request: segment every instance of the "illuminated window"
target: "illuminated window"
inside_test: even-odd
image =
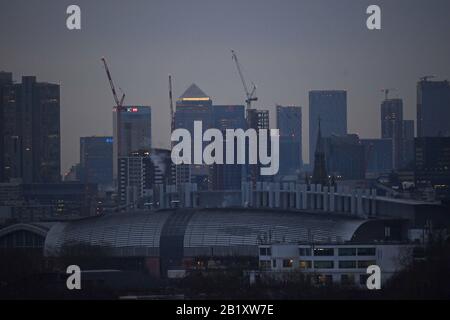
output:
[[[293,262],[293,260],[289,259],[284,259],[283,262],[283,268],[292,268]]]
[[[312,267],[312,261],[300,260],[299,263],[299,268],[304,269],[311,269]]]

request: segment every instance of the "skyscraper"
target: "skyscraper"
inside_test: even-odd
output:
[[[393,169],[399,169],[402,163],[403,149],[403,101],[400,99],[385,99],[381,105],[381,139],[392,139],[393,155]]]
[[[211,98],[204,93],[196,84],[192,84],[178,99],[176,103],[175,122],[175,129],[183,128],[189,131],[192,137],[194,136],[194,121],[202,121],[202,133],[213,126],[213,111]],[[201,190],[205,190],[209,188],[210,184],[210,167],[205,165],[184,164],[176,166],[176,180],[177,184],[186,183],[197,183],[198,189]],[[193,164],[193,152],[191,162]]]
[[[414,120],[404,120],[403,123],[403,129],[402,136],[403,134],[402,159],[402,168],[412,167],[413,166],[414,158],[414,141],[415,135]]]
[[[34,76],[22,76],[22,83],[12,84],[9,76],[2,75],[3,80],[10,83],[2,86],[2,133],[3,137],[2,148],[2,175],[4,180],[12,178],[21,178],[24,183],[45,183],[60,182],[60,170],[60,87],[56,84],[37,82]]]
[[[121,141],[118,143],[117,110],[114,108],[113,115],[114,138],[113,140],[113,155],[114,159],[113,166],[113,176],[115,180],[117,176],[117,162],[119,157],[123,156],[127,156],[132,152],[143,150],[149,151],[152,146],[151,123],[152,119],[151,114],[151,106],[124,106],[120,118],[121,123],[118,125],[120,129],[120,134],[119,134]],[[118,146],[120,146],[120,150],[118,150]]]
[[[156,185],[167,185],[172,183],[172,179],[170,169],[170,150],[158,149],[153,149],[150,151],[141,151],[133,152],[128,155],[119,158],[119,168],[118,191],[119,201],[121,205],[136,206],[147,200],[152,202],[153,192]]]
[[[94,183],[104,187],[113,187],[113,138],[105,136],[101,137],[97,137],[80,137],[80,151],[81,181],[88,183]]]
[[[317,124],[319,117],[321,120],[322,137],[328,137],[332,135],[347,135],[347,91],[331,90],[326,91],[309,91],[309,136],[310,164],[314,164],[314,159],[318,128]]]
[[[8,132],[7,127],[9,121],[5,121],[6,117],[6,106],[8,103],[8,98],[7,91],[11,88],[12,84],[12,73],[0,71],[0,138],[1,136],[0,143],[0,182],[6,180],[6,176],[10,174],[4,171],[10,171],[10,169],[5,168],[5,158],[6,154],[5,149],[5,138]]]
[[[235,149],[234,153],[235,157],[234,164],[214,164],[212,170],[212,190],[240,190],[244,166],[237,164],[237,144],[235,144]],[[245,117],[245,106],[241,105],[214,105],[213,110],[214,128],[218,129],[223,133],[224,137],[227,129],[241,129],[245,130],[246,126]],[[226,158],[226,148],[224,151],[224,158]]]
[[[301,169],[303,164],[302,157],[302,111],[301,107],[291,106],[277,106],[276,112],[277,118],[277,128],[279,129],[280,139],[280,164],[279,175],[296,175]]]
[[[257,131],[261,129],[269,129],[270,125],[269,118],[269,110],[252,109],[248,109],[247,112],[247,124],[248,128],[251,128],[257,130]]]
[[[256,130],[257,134],[260,130],[265,129],[269,130],[270,126],[269,110],[249,109],[247,111],[247,128]],[[255,186],[257,181],[270,179],[273,177],[267,176],[261,176],[260,173],[261,164],[249,164],[248,156],[250,152],[248,142],[246,142],[246,164],[244,168],[244,174],[245,180],[250,181]],[[269,136],[267,140],[268,142],[268,150],[270,150],[270,140]]]
[[[450,86],[449,81],[429,81],[424,77],[417,85],[417,137],[425,137],[450,136]]]

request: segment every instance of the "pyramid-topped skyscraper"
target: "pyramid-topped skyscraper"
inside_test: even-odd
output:
[[[182,128],[188,130],[193,137],[194,135],[194,122],[200,121],[202,125],[203,131],[213,127],[213,104],[212,99],[203,92],[196,84],[192,84],[187,89],[177,100],[176,104],[175,121],[175,128],[178,129]],[[184,183],[196,183],[199,190],[208,190],[208,178],[210,174],[208,166],[202,165],[188,165],[184,164],[176,166],[176,178],[177,184]]]
[[[211,98],[204,93],[195,83],[192,83],[186,90],[179,98],[178,100],[180,101],[187,100],[187,101],[191,100],[198,100],[202,101],[211,100]]]

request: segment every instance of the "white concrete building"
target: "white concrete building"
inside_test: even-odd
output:
[[[301,272],[310,276],[313,282],[317,284],[331,283],[361,287],[365,287],[368,275],[367,268],[371,265],[376,265],[380,267],[382,284],[397,272],[401,270],[412,257],[413,248],[412,244],[358,244],[349,243],[345,244],[304,244],[300,245],[290,244],[259,245],[259,262],[261,275],[278,278],[282,278],[292,272]]]

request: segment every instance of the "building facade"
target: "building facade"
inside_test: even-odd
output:
[[[424,137],[450,136],[450,86],[449,81],[429,81],[426,79],[422,79],[417,85],[417,137]]]
[[[203,92],[196,84],[192,84],[178,99],[176,103],[175,122],[175,129],[187,129],[193,138],[194,134],[194,121],[201,121],[202,125],[202,135],[207,129],[212,128],[214,123],[212,99]],[[188,183],[196,183],[201,190],[208,190],[211,185],[211,170],[210,166],[204,165],[186,164],[176,165],[177,184]],[[203,143],[203,148],[205,147],[205,143]],[[193,163],[193,157],[190,162]]]
[[[392,145],[393,163],[392,165],[394,169],[399,169],[402,163],[403,147],[403,103],[402,99],[387,99],[382,102],[381,107],[381,139],[392,139]]]
[[[119,158],[118,196],[120,205],[135,208],[141,206],[148,202],[153,201],[153,191],[156,185],[166,186],[173,183],[174,177],[172,177],[170,151],[161,149],[153,149],[149,151],[132,152],[129,156]]]
[[[104,136],[102,137],[80,137],[80,180],[84,182],[95,183],[102,187],[113,187],[113,138],[109,136]]]
[[[310,164],[314,164],[314,158],[318,129],[318,119],[321,118],[322,134],[324,138],[334,135],[347,135],[347,92],[338,90],[328,90],[326,91],[309,91],[309,150],[310,154],[309,157]]]
[[[391,172],[393,167],[392,166],[393,162],[392,158],[393,156],[392,139],[360,139],[361,143],[364,147],[365,153],[366,173],[378,175]]]
[[[244,165],[237,164],[237,147],[235,143],[235,149],[234,156],[235,154],[234,164],[216,164],[212,166],[211,175],[212,190],[240,190],[245,167]],[[245,106],[241,105],[213,105],[213,116],[214,128],[219,129],[225,137],[226,129],[241,129],[245,130],[246,126],[245,115]],[[226,158],[226,150],[224,150],[224,158]]]
[[[4,73],[1,77],[3,83],[2,88],[1,123],[3,140],[1,145],[2,153],[2,179],[6,181],[12,178],[20,178],[26,183],[55,183],[61,181],[60,168],[60,87],[56,84],[37,82],[35,76],[24,76],[21,83],[13,84],[11,80],[12,76]]]
[[[117,177],[117,162],[119,157],[127,156],[132,152],[143,150],[150,150],[152,146],[151,123],[152,119],[150,106],[124,106],[120,116],[120,124],[117,123],[117,110],[113,109],[113,126],[114,130],[113,149],[113,173],[114,181]]]
[[[379,266],[381,273],[381,284],[385,283],[392,276],[403,268],[405,263],[413,258],[413,246],[409,244],[387,243],[381,244],[355,244],[350,243],[344,244],[303,244],[299,245],[285,244],[259,245],[259,264],[262,275],[281,278],[295,271],[300,272],[310,279],[314,285],[329,285],[334,284],[364,288],[367,288],[367,280],[369,276],[366,269],[370,266]]]
[[[277,128],[279,129],[280,139],[280,166],[279,175],[297,175],[302,169],[303,164],[302,155],[302,111],[301,107],[293,106],[277,106],[276,112],[277,120]]]
[[[425,187],[430,186],[434,188],[440,197],[450,198],[450,137],[423,137],[415,139],[415,182],[417,187]]]
[[[361,144],[358,135],[354,134],[349,134],[345,136],[333,136],[324,138],[324,143],[325,160],[328,174],[340,180],[360,180],[365,179],[366,166],[364,145]]]

